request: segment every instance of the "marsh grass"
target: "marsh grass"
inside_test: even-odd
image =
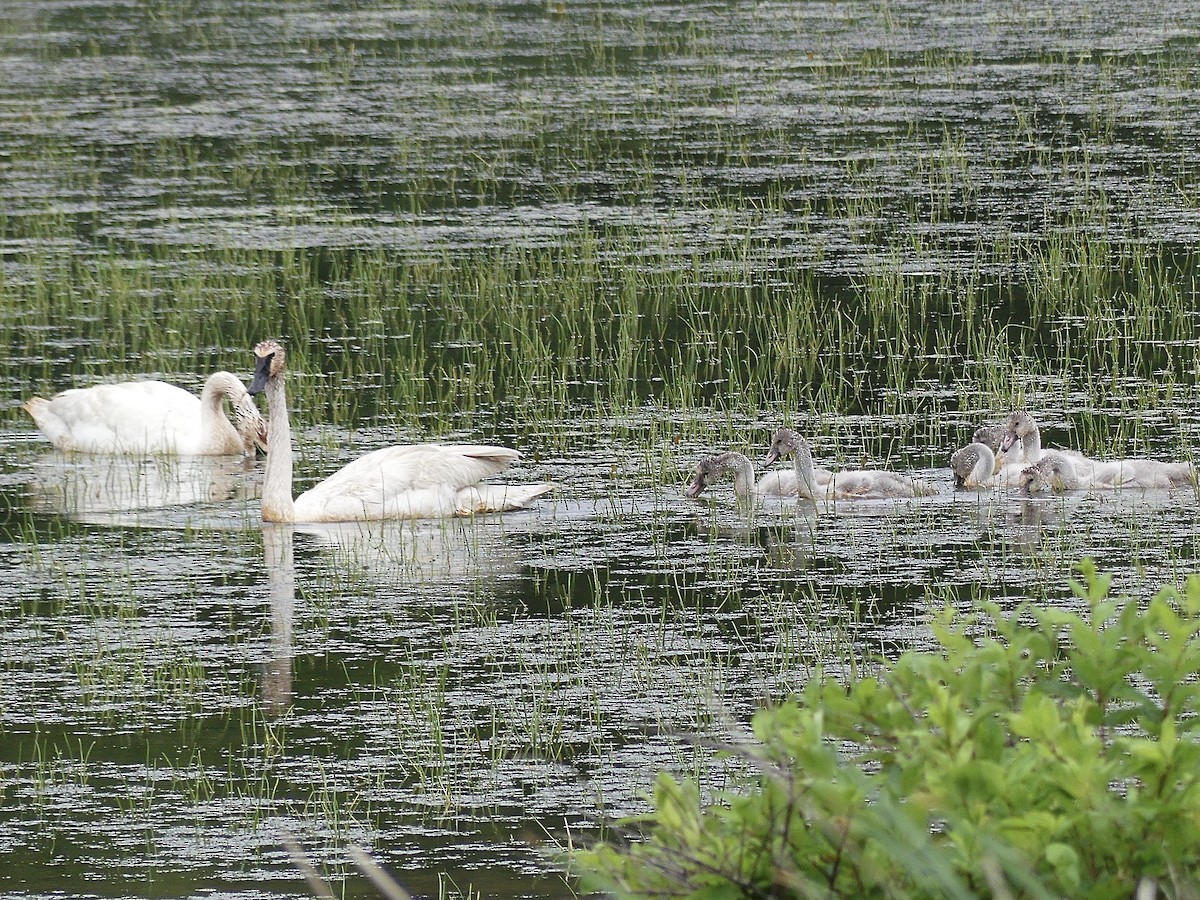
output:
[[[671,440],[731,439],[736,420],[786,419],[796,410],[810,410],[816,421],[860,413],[888,421],[900,445],[948,446],[947,418],[971,423],[981,410],[1005,410],[1021,400],[1097,411],[1117,402],[1144,411],[1165,392],[1188,391],[1196,360],[1186,285],[1194,282],[1195,259],[1166,246],[1148,254],[1142,243],[1096,235],[1089,217],[1048,233],[1044,241],[976,248],[972,269],[934,277],[912,274],[914,260],[941,252],[924,247],[881,255],[864,275],[841,281],[790,261],[751,228],[689,260],[679,259],[678,235],[605,224],[571,229],[550,246],[517,246],[407,258],[380,248],[301,251],[126,245],[62,261],[66,271],[47,271],[42,250],[65,227],[63,222],[4,222],[15,233],[32,228],[29,278],[7,281],[0,327],[42,361],[40,392],[122,377],[162,376],[194,388],[217,366],[248,375],[248,347],[266,334],[286,337],[293,355],[292,395],[298,418],[348,432],[385,425],[407,434],[527,432],[558,450],[563,442],[553,425],[565,419],[626,420],[649,409],[672,410]],[[1094,416],[1079,415],[1086,450],[1108,449],[1118,442]],[[659,434],[630,431],[623,436],[649,451]],[[882,446],[863,446],[876,461],[891,456]],[[692,420],[676,413],[692,409],[708,412]],[[1057,395],[1035,385],[1063,384]]]
[[[14,490],[25,451],[5,463],[4,531],[24,580],[0,627],[29,652],[7,672],[31,689],[3,717],[38,720],[31,696],[61,699],[71,722],[15,737],[15,791],[50,825],[73,790],[140,829],[163,816],[215,841],[232,822],[239,847],[269,860],[277,820],[313,827],[319,865],[344,877],[344,843],[377,835],[436,874],[427,894],[472,896],[436,859],[456,826],[476,815],[505,824],[567,809],[638,813],[649,770],[664,767],[719,787],[730,769],[709,747],[756,709],[801,687],[818,668],[853,674],[928,638],[923,623],[947,602],[1070,602],[1048,588],[1082,554],[1108,550],[1123,568],[1185,571],[1200,552],[1185,517],[1153,506],[1173,540],[1105,500],[955,503],[866,511],[743,510],[725,498],[681,506],[680,485],[699,454],[730,447],[760,460],[774,426],[801,427],[826,463],[938,469],[977,424],[1029,406],[1046,422],[1047,438],[1101,455],[1187,455],[1198,440],[1194,158],[1185,139],[1197,114],[1189,43],[1115,55],[1028,50],[1015,68],[977,43],[977,22],[956,23],[972,41],[929,40],[893,6],[759,9],[743,31],[703,6],[667,18],[617,4],[514,9],[426,3],[409,16],[347,9],[334,17],[246,10],[198,19],[186,4],[78,10],[83,26],[48,13],[0,20],[0,41],[49,71],[72,70],[71,92],[94,105],[67,109],[60,84],[29,84],[0,165],[13,190],[0,211],[0,425],[25,435],[32,427],[18,407],[29,394],[133,377],[161,377],[193,389],[218,367],[249,377],[252,344],[271,335],[288,343],[301,486],[375,445],[432,438],[510,442],[566,487],[508,564],[482,532],[343,541],[296,532],[293,692],[278,709],[263,701],[262,667],[271,649],[257,521],[222,538],[188,522],[155,541],[31,509]],[[1053,46],[1089,25],[1070,18],[1060,33],[1049,9],[989,9],[988,36],[1015,43],[1033,27]],[[958,103],[1001,69],[1040,73]],[[429,820],[443,829],[433,850],[420,842]],[[180,558],[216,569],[179,571]]]
[[[1059,241],[1024,263],[1032,278],[1007,305],[1032,297],[1029,326],[1016,327],[997,316],[999,294],[965,306],[957,295],[971,287],[908,276],[902,258],[850,285],[829,285],[805,269],[778,273],[771,284],[718,284],[696,292],[639,255],[634,235],[608,232],[608,258],[553,249],[505,251],[411,266],[379,250],[354,253],[328,266],[306,254],[234,254],[212,270],[250,273],[231,281],[190,259],[166,276],[104,263],[64,278],[71,291],[19,304],[49,324],[82,305],[91,314],[71,320],[75,340],[90,350],[69,362],[51,348],[63,339],[51,325],[6,317],[0,325],[35,335],[30,355],[52,361],[42,392],[127,375],[159,375],[194,388],[218,366],[248,374],[248,347],[263,334],[282,334],[295,345],[292,393],[298,418],[345,429],[382,424],[417,433],[494,428],[497,420],[532,428],[569,417],[620,418],[657,404],[670,410],[715,409],[737,417],[787,416],[794,410],[812,410],[819,418],[863,412],[890,418],[901,444],[946,444],[945,432],[913,430],[950,415],[974,416],[979,409],[1005,409],[1037,379],[1069,384],[1073,406],[1096,409],[1118,402],[1144,409],[1149,398],[1114,392],[1184,389],[1197,363],[1188,330],[1192,318],[1177,284],[1193,267],[1162,254],[1145,265],[1143,249],[1076,244],[1069,262]],[[673,421],[673,439],[695,438],[712,427],[711,418]],[[248,316],[245,298],[282,296],[289,299]],[[563,244],[585,247],[599,236],[584,230]],[[858,309],[856,318],[823,312],[833,302],[837,310]],[[131,323],[122,333],[106,327],[113,319]],[[336,319],[304,313],[336,308]],[[621,286],[640,270],[637,286]],[[147,296],[165,300],[146,309]],[[1130,312],[1112,315],[1115,302]]]
[[[1119,402],[1145,408],[1144,399],[1124,392],[1186,385],[1198,366],[1191,336],[1195,259],[1173,244],[1147,244],[1132,226],[1114,230],[1110,200],[1090,183],[1088,160],[1060,162],[1077,204],[1035,236],[1007,236],[963,246],[965,265],[944,265],[957,248],[935,225],[961,219],[977,198],[970,186],[979,168],[959,133],[947,130],[915,163],[927,195],[909,197],[911,218],[931,226],[897,233],[886,210],[897,199],[878,190],[889,165],[886,155],[855,165],[849,173],[851,205],[831,211],[859,235],[868,265],[849,277],[823,275],[821,259],[795,255],[794,246],[812,245],[829,226],[829,217],[795,217],[791,195],[770,194],[749,212],[716,193],[695,198],[713,220],[728,219],[728,228],[697,246],[695,234],[680,226],[584,222],[566,228],[550,242],[419,252],[384,245],[296,250],[111,238],[84,254],[69,252],[77,224],[61,214],[7,215],[0,223],[0,240],[11,247],[0,330],[41,364],[34,386],[42,392],[118,377],[159,374],[196,387],[208,371],[222,366],[248,375],[250,346],[264,335],[283,336],[292,347],[294,401],[301,418],[344,429],[384,424],[409,431],[491,430],[507,422],[530,428],[564,419],[627,417],[650,405],[758,418],[811,410],[820,417],[861,414],[888,417],[901,424],[900,442],[945,443],[945,433],[905,433],[902,421],[928,422],[1026,401],[1063,402],[1053,394],[1027,395],[1039,379],[1071,383],[1071,406],[1095,410]],[[333,235],[359,219],[349,209],[296,208],[296,221]],[[202,162],[163,139],[134,168],[193,170]],[[311,190],[271,171],[259,177],[300,199]],[[906,160],[912,147],[898,144],[886,151]],[[676,436],[697,436],[682,419]],[[771,229],[786,219],[785,236]]]

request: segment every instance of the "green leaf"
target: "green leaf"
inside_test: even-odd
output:
[[[1072,892],[1077,891],[1081,884],[1080,867],[1080,861],[1078,853],[1067,844],[1056,842],[1047,845],[1045,849],[1045,858],[1054,871],[1060,883],[1068,890]]]
[[[986,606],[996,637],[979,639],[976,618],[943,612],[934,626],[941,646],[934,652],[911,652],[846,685],[814,678],[800,699],[756,712],[752,725],[761,747],[746,751],[748,769],[761,766],[753,784],[703,799],[696,784],[662,775],[655,785],[653,812],[640,820],[644,838],[625,847],[602,847],[580,855],[581,865],[606,868],[592,883],[629,897],[827,896],[831,897],[972,896],[991,890],[1029,897],[1130,897],[1146,877],[1180,897],[1200,894],[1200,741],[1200,578],[1189,578],[1184,593],[1164,589],[1142,609],[1134,601],[1110,597],[1111,580],[1085,560],[1073,590],[1089,604],[1087,613],[1024,607],[1010,613]]]

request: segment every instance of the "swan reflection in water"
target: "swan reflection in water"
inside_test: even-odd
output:
[[[27,487],[33,512],[61,515],[87,524],[114,525],[138,524],[144,512],[222,502],[239,497],[248,498],[253,493],[247,475],[255,470],[253,461],[237,457],[87,456],[50,452],[33,463]]]
[[[509,531],[500,519],[486,518],[479,519],[412,520],[389,522],[356,522],[295,525],[293,530],[330,554],[339,569],[351,570],[377,582],[401,583],[411,586],[426,584],[467,583],[481,578],[493,578],[500,572],[517,569],[521,562],[520,555],[504,540]]]
[[[292,670],[296,654],[293,633],[298,579],[304,608],[320,594],[320,588],[311,586],[305,593],[306,577],[327,585],[331,572],[338,587],[339,604],[352,603],[345,591],[349,583],[361,579],[374,584],[366,590],[371,599],[398,598],[407,605],[413,600],[443,604],[453,602],[454,586],[470,591],[472,585],[493,583],[506,573],[516,573],[524,564],[518,546],[508,539],[523,526],[508,528],[501,520],[488,519],[385,522],[355,522],[315,525],[263,524],[262,537],[270,607],[271,633],[270,651],[262,667],[262,706],[272,717],[285,713],[296,696]],[[295,556],[298,542],[301,555],[299,575]]]
[[[293,617],[295,602],[295,569],[292,528],[286,526],[267,525],[263,529],[264,564],[267,571],[271,621],[271,640],[269,656],[262,668],[262,701],[264,709],[270,715],[277,716],[285,712],[290,705],[294,695],[293,680]]]
[[[33,462],[26,485],[31,507],[35,513],[61,516],[84,524],[117,527],[183,529],[199,525],[219,531],[246,529],[249,520],[256,526],[245,539],[261,532],[271,631],[270,646],[262,666],[262,704],[272,716],[284,713],[293,700],[294,622],[297,586],[295,543],[299,540],[306,558],[323,559],[341,584],[348,578],[403,587],[402,595],[429,594],[428,586],[436,586],[437,603],[444,602],[456,586],[468,590],[521,568],[523,537],[539,529],[539,518],[531,514],[454,519],[305,525],[261,524],[251,502],[256,499],[256,469],[252,461],[226,457],[155,457],[81,456],[50,452]]]

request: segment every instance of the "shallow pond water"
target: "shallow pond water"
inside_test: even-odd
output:
[[[952,492],[944,470],[927,472],[946,492],[922,500],[839,503],[835,510],[776,500],[748,510],[722,490],[698,501],[684,499],[675,484],[636,490],[575,484],[533,510],[472,522],[277,527],[257,523],[254,492],[262,468],[219,465],[223,496],[162,508],[92,503],[129,475],[129,464],[67,462],[10,437],[6,566],[5,655],[6,794],[11,802],[0,840],[13,859],[6,890],[33,895],[58,893],[66,883],[80,894],[170,896],[210,890],[229,896],[262,896],[301,889],[279,837],[287,829],[332,873],[344,871],[343,845],[366,845],[417,894],[432,895],[469,886],[490,896],[560,896],[557,851],[593,835],[600,819],[638,813],[660,767],[719,786],[738,771],[690,738],[740,736],[752,709],[799,686],[819,667],[840,675],[869,669],[873,656],[926,645],[929,612],[947,602],[970,609],[972,601],[1074,603],[1064,578],[1080,555],[1094,554],[1127,591],[1148,592],[1194,566],[1196,501],[1190,492],[1029,499]],[[522,470],[525,477],[563,477],[610,461],[585,459]],[[195,470],[150,463],[150,483],[197,480]],[[38,480],[23,489],[16,475],[34,472]],[[370,894],[352,879],[349,894]],[[44,503],[68,501],[56,515]],[[60,480],[47,494],[47,471]]]
[[[1037,411],[1048,440],[1103,455],[1189,457],[1199,441],[1196,240],[1200,233],[1199,10],[1188,4],[1066,2],[998,9],[967,3],[590,4],[112,3],[10,3],[0,24],[0,781],[0,893],[24,897],[299,896],[308,890],[284,844],[289,834],[345,896],[374,895],[346,858],[348,844],[365,846],[417,896],[559,897],[571,894],[561,850],[595,837],[602,822],[642,812],[656,772],[666,768],[716,790],[738,779],[741,766],[695,738],[741,738],[752,713],[822,672],[843,677],[929,640],[929,613],[946,605],[1072,603],[1071,565],[1092,555],[1122,590],[1143,597],[1195,570],[1198,544],[1194,491],[1024,497],[953,491],[945,459],[977,426],[1021,404]],[[300,486],[379,445],[426,439],[512,443],[526,455],[511,477],[561,485],[529,511],[471,521],[280,528],[259,521],[262,461],[77,458],[53,453],[18,407],[30,395],[131,377],[161,377],[194,389],[214,367],[248,375],[252,343],[271,334],[289,342]],[[728,483],[688,500],[681,489],[701,454],[731,448],[761,460],[773,426],[803,427],[823,463],[889,465],[928,477],[941,492],[917,501],[737,504]]]

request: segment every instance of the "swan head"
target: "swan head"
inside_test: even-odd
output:
[[[954,474],[955,488],[974,487],[980,486],[980,481],[994,475],[995,465],[995,456],[987,443],[980,441],[972,441],[972,443],[957,450],[950,456],[950,466]]]
[[[254,375],[251,383],[247,390],[249,394],[254,395],[262,392],[271,379],[281,376],[285,368],[285,351],[281,344],[273,340],[268,339],[257,344],[254,348],[256,360]]]
[[[1078,485],[1073,467],[1067,459],[1056,453],[1045,457],[1037,463],[1029,466],[1022,470],[1019,480],[1019,488],[1029,494],[1042,494],[1060,492],[1073,489]]]
[[[697,497],[710,485],[720,480],[726,469],[719,456],[709,456],[701,459],[697,465],[691,479],[685,489],[685,497]]]
[[[753,467],[746,455],[733,451],[729,451],[721,454],[705,457],[700,460],[691,479],[685,489],[685,496],[696,497],[708,487],[730,472],[740,472],[748,476],[752,486],[753,480]]]
[[[1022,440],[1038,429],[1032,417],[1027,411],[1019,410],[1011,413],[1005,425],[1005,432],[999,446],[1001,453],[1009,450],[1018,439]]]
[[[772,441],[768,454],[764,459],[764,465],[770,465],[783,457],[793,453],[807,452],[810,459],[811,457],[806,440],[794,430],[787,428],[780,428],[773,434]]]

